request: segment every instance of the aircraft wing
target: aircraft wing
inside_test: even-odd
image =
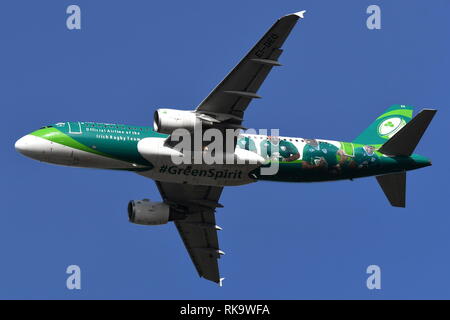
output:
[[[200,103],[195,112],[208,115],[219,121],[216,122],[226,122],[237,127],[241,124],[245,110],[252,99],[256,98],[260,98],[256,93],[271,70],[273,66],[281,66],[277,59],[282,53],[281,47],[295,25],[299,18],[303,18],[304,11],[285,16],[279,19],[238,64],[206,98]]]
[[[175,224],[187,250],[194,265],[199,275],[204,278],[220,284],[221,279],[219,273],[218,260],[223,253],[219,248],[217,232],[220,228],[216,226],[215,217],[215,209],[222,206],[218,203],[223,187],[204,186],[172,183],[155,181],[163,200],[167,203],[185,214],[186,218],[182,220],[176,220]]]

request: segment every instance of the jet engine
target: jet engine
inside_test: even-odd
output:
[[[165,224],[169,221],[184,219],[185,215],[172,209],[170,206],[165,203],[161,202],[153,202],[147,199],[141,200],[131,200],[128,205],[128,213],[129,221],[136,224],[145,225],[160,225]]]
[[[202,121],[198,118],[195,112],[182,110],[170,109],[157,109],[154,114],[154,131],[161,133],[170,134],[176,129],[182,128],[190,131],[194,130],[195,126],[200,125]]]

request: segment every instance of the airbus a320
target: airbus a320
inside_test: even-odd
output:
[[[279,61],[283,44],[298,20],[303,18],[305,11],[281,17],[205,99],[193,110],[159,109],[155,111],[153,127],[75,121],[61,122],[43,127],[20,138],[15,144],[16,150],[26,156],[41,161],[59,165],[129,171],[154,180],[161,195],[163,201],[135,200],[128,203],[128,215],[131,222],[144,225],[161,225],[173,220],[199,276],[217,283],[221,283],[218,260],[223,253],[220,249],[217,233],[221,228],[216,225],[215,210],[223,206],[218,202],[224,187],[248,184],[264,180],[291,182],[308,182],[341,180],[375,176],[392,206],[405,207],[406,172],[431,165],[431,161],[425,157],[414,153],[415,148],[436,112],[432,109],[424,109],[413,118],[413,107],[404,105],[393,105],[375,119],[373,123],[351,142],[252,134],[241,132],[233,141],[232,149],[223,150],[235,160],[230,163],[206,163],[174,164],[173,158],[181,154],[174,146],[172,135],[175,130],[182,128],[191,132],[200,126],[206,129],[214,128],[222,132],[228,129],[239,130],[243,128],[244,114],[251,100],[260,98],[257,93],[264,80],[273,68],[281,65]],[[273,164],[278,164],[276,174],[264,174],[263,170]],[[204,152],[207,148],[203,141],[198,148],[193,151]]]

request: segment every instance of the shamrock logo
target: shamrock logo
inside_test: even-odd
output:
[[[406,124],[406,123],[402,118],[398,117],[392,117],[385,120],[381,123],[379,124],[378,129],[378,134],[382,136],[388,136],[389,134],[393,135],[394,132],[398,131],[402,126]]]

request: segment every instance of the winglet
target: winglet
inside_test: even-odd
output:
[[[304,11],[298,11],[300,12],[293,13],[293,15],[297,15],[298,17],[302,19],[304,18],[304,14],[306,13],[306,10],[302,10]]]
[[[223,280],[226,278],[220,278],[219,281],[219,286],[222,287],[223,285]]]

